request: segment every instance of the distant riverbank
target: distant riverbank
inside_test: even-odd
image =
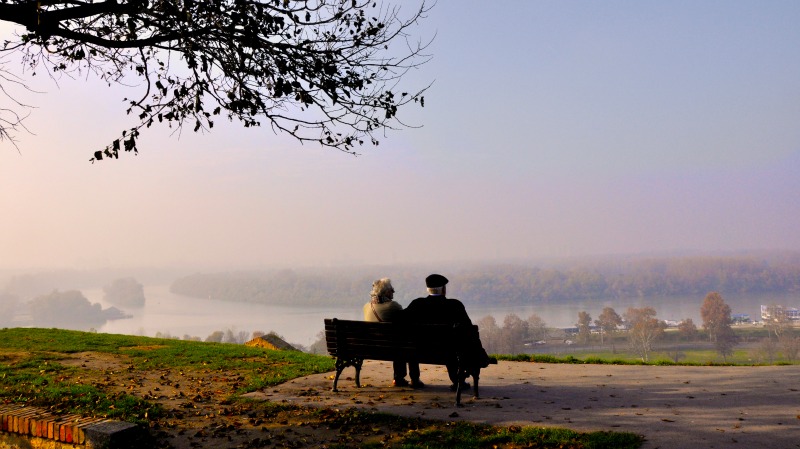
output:
[[[153,336],[157,333],[167,333],[175,337],[194,336],[204,339],[212,332],[220,330],[276,332],[290,342],[307,346],[316,341],[318,333],[323,330],[323,318],[362,319],[361,307],[331,305],[327,307],[296,307],[220,301],[187,297],[171,293],[167,285],[157,286],[145,286],[146,305],[140,309],[124,309],[134,317],[127,319],[110,321],[97,330],[103,332]],[[595,318],[605,306],[612,306],[621,314],[628,307],[653,306],[661,319],[679,320],[690,317],[697,323],[701,323],[699,311],[703,298],[681,297],[676,298],[657,298],[615,303],[605,302],[562,305],[508,307],[475,307],[467,304],[468,311],[474,322],[487,315],[494,316],[499,323],[509,314],[514,314],[525,320],[532,314],[537,314],[551,327],[573,327],[579,311],[586,310]],[[746,313],[757,319],[760,303],[771,298],[725,298],[735,313]],[[107,306],[102,300],[102,289],[83,291],[89,300]]]
[[[144,285],[145,307],[137,308],[117,307],[130,318],[110,320],[95,329],[100,332],[147,336],[166,335],[178,338],[195,337],[205,340],[212,332],[232,330],[234,334],[245,333],[250,334],[254,331],[276,332],[290,342],[306,346],[313,344],[322,330],[324,318],[363,319],[360,305],[342,305],[334,301],[324,306],[265,305],[257,303],[222,301],[184,296],[172,293],[168,284]],[[525,319],[536,313],[549,327],[558,328],[574,327],[579,312],[587,311],[595,320],[604,306],[613,307],[620,315],[629,307],[654,306],[659,319],[679,321],[688,317],[699,325],[702,321],[699,313],[703,298],[690,296],[634,299],[625,301],[619,300],[576,301],[568,304],[558,304],[515,306],[479,306],[470,303],[471,298],[456,296],[463,300],[474,323],[491,314],[501,326],[506,315],[513,314]],[[758,321],[760,304],[782,304],[796,307],[800,302],[795,295],[723,295],[735,314],[745,314]],[[107,308],[114,305],[104,301],[102,287],[79,289],[89,301]],[[66,322],[58,327],[81,330],[90,330],[78,327]],[[399,302],[405,307],[411,300],[407,298],[400,298]]]

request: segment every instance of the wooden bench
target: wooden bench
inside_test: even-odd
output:
[[[396,360],[413,361],[423,364],[444,365],[453,364],[457,366],[460,378],[473,377],[474,398],[479,398],[480,361],[476,353],[474,343],[479,341],[478,327],[474,325],[469,326],[437,325],[423,325],[343,320],[335,319],[324,319],[327,349],[330,355],[335,357],[336,374],[333,383],[333,391],[338,391],[337,384],[342,371],[349,366],[356,367],[355,384],[360,387],[360,371],[364,360],[375,360],[392,361]],[[456,405],[461,406],[461,383],[456,386]]]

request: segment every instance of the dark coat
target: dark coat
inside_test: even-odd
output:
[[[446,324],[473,325],[464,306],[458,299],[448,298],[443,295],[432,295],[413,300],[403,311],[401,316],[403,322],[418,324]],[[488,366],[488,356],[482,347],[480,340],[476,338],[474,341],[463,342],[469,350],[467,355],[476,359],[481,367]],[[453,385],[464,381],[469,374],[463,372],[459,374],[458,365],[453,362],[447,365],[448,376]]]
[[[448,298],[443,295],[433,295],[414,299],[402,312],[402,320],[405,322],[419,324],[460,324],[471,325],[472,323],[466,311],[464,306],[459,300],[452,298]]]

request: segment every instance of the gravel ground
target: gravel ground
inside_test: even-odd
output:
[[[444,367],[423,365],[422,381],[426,383],[425,389],[395,388],[390,385],[391,363],[366,360],[362,370],[362,388],[354,387],[354,368],[348,368],[339,380],[339,393],[330,391],[333,376],[329,373],[299,378],[265,391],[250,393],[250,397],[322,407],[355,407],[404,416],[456,421],[462,420],[500,425],[520,425],[562,427],[580,431],[608,430],[633,432],[645,436],[644,449],[667,448],[800,448],[800,366],[732,367],[691,366],[637,366],[550,364],[502,361],[483,370],[480,382],[480,399],[473,399],[471,390],[463,398],[463,407],[456,407]]]

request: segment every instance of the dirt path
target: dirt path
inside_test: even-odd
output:
[[[480,390],[481,399],[474,400],[470,394],[465,397],[464,406],[456,409],[443,367],[423,366],[423,380],[428,386],[421,390],[391,387],[388,381],[391,377],[391,363],[366,361],[362,371],[362,389],[356,389],[353,379],[354,369],[348,368],[340,381],[338,394],[331,392],[331,374],[315,375],[294,380],[263,392],[249,393],[250,397],[303,405],[337,407],[355,407],[407,416],[446,420],[464,420],[501,425],[513,424],[570,428],[581,431],[604,430],[627,431],[645,435],[645,449],[714,448],[800,448],[800,366],[742,367],[679,367],[544,364],[521,362],[502,362],[483,371]]]

